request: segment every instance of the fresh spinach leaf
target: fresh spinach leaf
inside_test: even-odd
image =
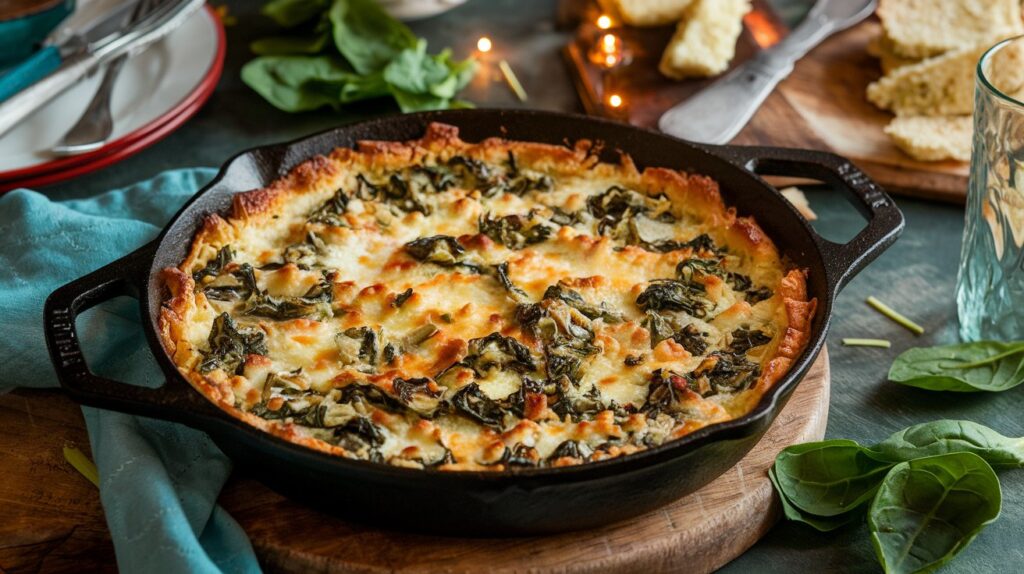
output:
[[[913,459],[955,452],[971,452],[981,457],[995,468],[1024,468],[1024,439],[1007,437],[985,426],[968,421],[941,420],[913,426],[896,433],[870,449],[875,457],[896,462],[908,461]]]
[[[373,0],[334,0],[328,12],[328,16],[332,24],[334,41],[338,50],[359,74],[371,74],[382,70],[406,49],[417,49],[417,38],[408,27],[390,16]]]
[[[885,475],[895,463],[878,460],[870,450],[851,440],[836,439],[790,446],[783,450],[777,457],[773,468],[780,493],[794,506],[803,512],[822,517],[835,517],[854,511],[871,500]]]
[[[889,372],[889,381],[929,390],[962,392],[1003,391],[1014,387],[1024,382],[1024,344],[989,341],[980,341],[946,346],[910,349],[897,357]]]
[[[326,106],[337,108],[339,104],[339,96],[345,84],[359,80],[358,76],[351,73],[338,58],[327,56],[263,56],[250,61],[242,68],[241,75],[244,82],[277,108],[287,112],[307,111]]]
[[[294,27],[309,21],[318,16],[327,9],[329,0],[272,0],[264,5],[261,10],[262,14],[274,20],[278,25],[288,28]]]
[[[804,523],[822,532],[830,532],[857,520],[862,514],[853,511],[834,516],[826,517],[814,515],[803,511],[792,504],[787,497],[783,494],[775,472],[775,468],[771,467],[767,473],[775,489],[779,493],[784,514],[787,519]]]
[[[922,458],[898,464],[886,476],[869,511],[868,522],[877,555],[886,572],[897,574],[932,571],[951,560],[972,541],[985,526],[996,520],[1001,509],[1001,487],[995,471],[980,457],[968,451]]]

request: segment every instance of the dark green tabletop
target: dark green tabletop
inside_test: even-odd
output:
[[[998,395],[952,395],[928,393],[887,383],[884,377],[894,355],[908,347],[955,341],[954,287],[960,251],[963,211],[957,207],[899,198],[908,226],[901,240],[848,286],[837,302],[829,341],[833,376],[828,436],[850,438],[871,443],[909,425],[941,418],[964,418],[984,423],[1008,435],[1024,436],[1024,392],[1012,391]],[[238,78],[239,67],[249,58],[248,41],[269,31],[271,25],[255,14],[259,2],[238,0],[227,2],[239,23],[227,29],[228,47],[224,74],[212,98],[198,114],[174,134],[137,155],[96,173],[43,189],[50,196],[61,199],[91,195],[149,177],[165,169],[198,166],[217,166],[241,149],[286,140],[359,119],[394,112],[391,107],[373,104],[353,107],[345,111],[291,115],[278,112],[245,87]],[[415,32],[428,38],[433,48],[449,45],[460,55],[468,54],[479,35],[489,35],[520,76],[531,98],[528,107],[579,112],[577,100],[558,51],[567,38],[554,27],[556,0],[473,0],[446,15],[414,24]],[[725,572],[879,572],[865,526],[850,527],[825,535],[798,524],[781,523],[751,550],[725,568]],[[944,572],[1024,572],[1024,472],[1004,472],[1004,513]],[[812,208],[820,215],[816,227],[830,240],[852,238],[865,222],[839,195],[824,189],[808,193]],[[928,332],[918,338],[869,309],[863,299],[873,294],[923,324]],[[521,106],[503,85],[475,86],[469,96],[483,107]],[[891,350],[841,347],[842,337],[883,337],[893,341]],[[811,2],[806,0],[773,0],[788,21],[797,22]]]

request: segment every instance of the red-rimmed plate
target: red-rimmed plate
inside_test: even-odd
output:
[[[77,120],[96,88],[100,78],[98,73],[64,93],[0,139],[0,191],[20,187],[52,183],[87,173],[128,157],[168,135],[198,111],[212,93],[221,74],[225,50],[224,29],[210,7],[195,14],[165,39],[127,62],[116,85],[111,102],[115,123],[114,133],[106,145],[93,152],[62,158],[53,155],[48,151]],[[110,0],[82,1],[82,11],[103,9],[110,4]]]

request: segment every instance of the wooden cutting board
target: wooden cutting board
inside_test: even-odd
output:
[[[969,165],[961,162],[917,162],[896,148],[882,131],[893,116],[872,106],[864,97],[867,85],[882,75],[878,61],[867,54],[867,42],[879,32],[879,24],[874,18],[826,40],[795,65],[793,73],[775,90],[749,124],[732,143],[804,148],[831,151],[850,158],[888,191],[896,193],[963,204],[966,197]],[[658,60],[672,32],[672,27],[641,29],[624,28],[612,31],[622,36],[634,56],[631,65],[604,73],[587,59],[587,49],[593,42],[594,7],[586,4],[574,4],[581,27],[577,37],[564,51],[585,111],[593,115],[604,115],[654,129],[663,111],[714,82],[700,79],[677,82],[662,78],[657,71]],[[744,19],[745,28],[738,41],[733,68],[757,54],[774,37],[784,36],[788,31],[764,0],[753,0],[754,10]],[[626,113],[612,113],[603,103],[610,90],[622,95],[629,105]]]
[[[738,465],[701,490],[658,511],[602,529],[543,538],[460,539],[385,531],[347,522],[286,499],[253,480],[236,473],[227,484],[219,501],[247,532],[264,568],[270,572],[377,573],[390,572],[645,572],[709,572],[725,564],[754,544],[777,520],[781,511],[765,472],[778,452],[787,445],[820,439],[824,434],[828,411],[830,376],[827,354],[824,350],[765,436]],[[0,503],[4,510],[0,526],[0,572],[114,572],[113,550],[103,517],[97,489],[63,461],[62,446],[72,443],[88,454],[88,442],[79,407],[57,391],[20,390],[0,397],[0,464],[5,476],[0,482]]]

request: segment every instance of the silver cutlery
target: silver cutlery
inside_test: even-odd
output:
[[[725,144],[732,140],[750,120],[778,83],[792,72],[795,62],[827,38],[862,21],[874,12],[878,0],[818,0],[802,23],[779,43],[763,51],[702,91],[665,112],[659,120],[659,127],[663,132],[683,139],[710,144]]]
[[[114,127],[110,106],[113,89],[122,68],[130,54],[121,54],[104,68],[103,77],[97,90],[86,109],[76,123],[51,150],[56,155],[74,155],[91,151],[100,148],[109,139]],[[124,26],[129,27],[145,17],[160,5],[161,0],[139,0],[130,14],[124,21]]]
[[[89,31],[75,36],[68,41],[79,47],[61,51],[61,65],[53,72],[11,96],[0,104],[0,135],[4,134],[28,116],[97,68],[111,62],[120,56],[140,50],[164,37],[175,29],[204,4],[204,0],[167,0],[134,25],[115,35],[106,35],[98,38]]]

